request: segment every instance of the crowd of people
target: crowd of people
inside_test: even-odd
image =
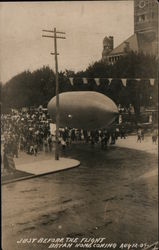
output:
[[[44,141],[50,142],[50,129],[48,115],[44,111],[40,110],[30,110],[28,111],[23,111],[9,114],[1,116],[1,124],[2,142],[4,147],[4,151],[8,152],[6,153],[11,153],[13,156],[18,157],[18,151],[20,150],[25,151],[29,154],[32,154],[37,155],[38,150],[42,150],[43,146],[47,143]]]
[[[55,133],[53,134],[51,133],[49,116],[46,109],[31,109],[29,110],[13,111],[9,114],[2,114],[1,119],[1,139],[5,154],[12,154],[13,157],[18,157],[19,151],[23,151],[28,154],[37,156],[38,152],[43,151],[48,152],[52,152],[55,142]],[[80,129],[68,128],[64,128],[59,131],[59,142],[63,150],[74,142],[78,142],[82,141],[86,143],[90,143],[92,145],[100,143],[102,149],[106,149],[109,142],[114,145],[120,133],[121,138],[125,138],[125,133],[122,128],[120,132],[119,129],[114,129],[110,131],[104,129],[102,130],[89,131]]]
[[[51,134],[50,127],[50,121],[49,116],[46,111],[40,110],[30,110],[28,111],[23,111],[9,114],[5,115],[2,114],[1,119],[1,124],[2,142],[4,145],[4,149],[8,152],[12,152],[13,156],[18,157],[18,151],[20,150],[25,151],[29,154],[37,155],[37,152],[43,150],[46,152],[48,151],[52,152],[53,144],[55,141],[55,135]],[[111,138],[111,144],[114,144],[119,134],[119,130],[107,131],[109,130],[100,130],[90,131],[79,129],[74,129],[66,128],[60,130],[59,143],[68,145],[76,141],[84,141],[87,143],[91,143],[92,145],[96,143],[101,142],[101,146],[106,145]],[[123,131],[121,132],[121,133],[124,138]]]
[[[53,134],[50,126],[51,121],[46,109],[39,108],[41,109],[29,109],[18,111],[13,111],[9,114],[1,114],[1,139],[4,153],[3,158],[5,163],[6,155],[11,155],[18,158],[19,150],[31,155],[37,156],[40,151],[48,152],[52,152],[55,146],[56,141],[55,136],[55,130]],[[59,134],[59,144],[61,145],[61,149],[64,150],[73,143],[81,142],[93,145],[99,144],[102,150],[106,150],[109,143],[110,144],[115,144],[118,137],[126,139],[126,131],[123,126],[117,127],[111,129],[111,130],[106,129],[96,130],[90,131],[81,129],[69,128],[60,129]],[[137,141],[141,142],[144,138],[144,131],[140,129],[137,132]],[[153,132],[152,139],[153,143],[156,143],[157,139],[157,134]]]
[[[101,149],[106,149],[108,144],[115,144],[116,141],[119,135],[119,129],[108,130],[104,129],[100,130],[91,130],[91,131],[79,129],[72,129],[66,128],[60,131],[60,139],[63,150],[67,146],[68,146],[74,142],[82,142],[91,144],[92,146],[96,144],[100,144],[101,145]],[[125,139],[125,134],[123,136]]]
[[[145,130],[140,128],[137,130],[137,142],[141,142],[140,143],[143,141],[144,141],[145,134]],[[152,128],[151,131],[152,142],[153,144],[157,144],[158,134],[158,133],[157,129]]]

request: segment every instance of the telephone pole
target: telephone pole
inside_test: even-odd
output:
[[[60,32],[55,30],[57,29],[55,27],[54,30],[43,30],[43,32],[46,32],[53,33],[53,35],[42,35],[42,37],[54,38],[54,53],[51,53],[51,55],[55,55],[55,64],[56,80],[56,139],[55,156],[55,160],[59,160],[59,117],[59,90],[58,73],[58,57],[59,53],[57,53],[57,39],[67,39],[64,37],[56,35],[59,34],[65,34],[65,32]]]

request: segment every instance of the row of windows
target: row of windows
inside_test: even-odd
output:
[[[153,0],[155,1],[150,0],[146,0],[145,3],[145,8],[147,6],[151,7],[149,6],[153,6],[157,5],[157,1]],[[140,3],[140,1],[138,2],[135,1],[135,8],[139,8],[138,7]]]
[[[111,50],[109,51],[113,50],[113,46],[104,46],[104,50]]]
[[[155,17],[155,13],[153,12],[152,11],[151,15],[149,15],[143,14],[136,17],[136,21],[139,22],[143,22],[147,21],[151,19],[154,19]]]
[[[111,62],[112,64],[118,60],[120,59],[121,55],[119,56],[113,56],[108,58],[110,64]]]

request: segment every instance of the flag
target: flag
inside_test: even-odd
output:
[[[51,135],[55,135],[56,127],[56,125],[52,123],[50,123],[50,131]]]
[[[100,79],[98,78],[94,78],[95,81],[97,86],[101,85],[100,84]]]
[[[150,85],[153,86],[154,86],[154,83],[155,79],[150,79]]]
[[[82,78],[83,80],[83,84],[88,84],[88,82],[87,78]]]
[[[69,78],[71,84],[73,87],[73,78],[71,78],[73,77]]]
[[[123,86],[127,87],[126,86],[127,79],[121,79]]]
[[[119,115],[119,124],[123,123],[122,122],[122,115]]]

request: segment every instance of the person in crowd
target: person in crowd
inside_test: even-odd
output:
[[[120,133],[119,130],[118,126],[115,130],[115,135],[117,141],[118,138]]]
[[[5,144],[3,152],[3,160],[4,172],[7,172],[9,169],[9,165],[7,155],[7,148]]]
[[[73,141],[74,142],[76,138],[75,133],[75,129],[72,129],[71,132],[71,141]]]
[[[34,150],[34,156],[37,156],[38,150],[38,146],[36,142],[35,142],[33,150]]]
[[[141,143],[142,138],[142,134],[141,129],[138,129],[137,134],[137,142],[140,142]]]
[[[53,145],[52,136],[50,135],[49,134],[48,141],[49,152],[52,152]]]
[[[112,145],[115,144],[116,140],[116,136],[114,130],[111,134],[111,143]]]
[[[83,130],[83,134],[85,143],[88,143],[89,141],[88,131],[87,130]]]
[[[12,143],[12,147],[13,157],[16,156],[17,159],[18,157],[18,141],[17,143],[16,139],[13,139]]]
[[[10,174],[14,174],[13,173],[15,169],[15,164],[13,158],[13,152],[9,149],[7,144],[5,144],[4,147],[3,156],[3,160],[4,172],[6,172]]]
[[[34,146],[32,142],[30,144],[29,154],[33,155],[34,153]]]
[[[48,151],[48,142],[46,137],[44,140],[44,150],[46,154]]]
[[[125,132],[125,128],[122,126],[120,130],[120,134],[121,140],[122,138],[126,139]]]
[[[66,141],[64,141],[63,137],[61,140],[62,150],[64,151],[66,148]]]
[[[145,132],[144,134],[144,129],[142,129],[141,132],[141,139],[144,140],[144,136]]]
[[[153,130],[152,135],[152,142],[153,144],[157,144],[157,139],[158,135],[157,134],[157,130]]]
[[[102,135],[104,136],[101,138],[101,149],[106,150],[107,148],[108,140],[106,135]]]
[[[91,146],[93,147],[95,145],[95,141],[93,133],[90,138]]]

